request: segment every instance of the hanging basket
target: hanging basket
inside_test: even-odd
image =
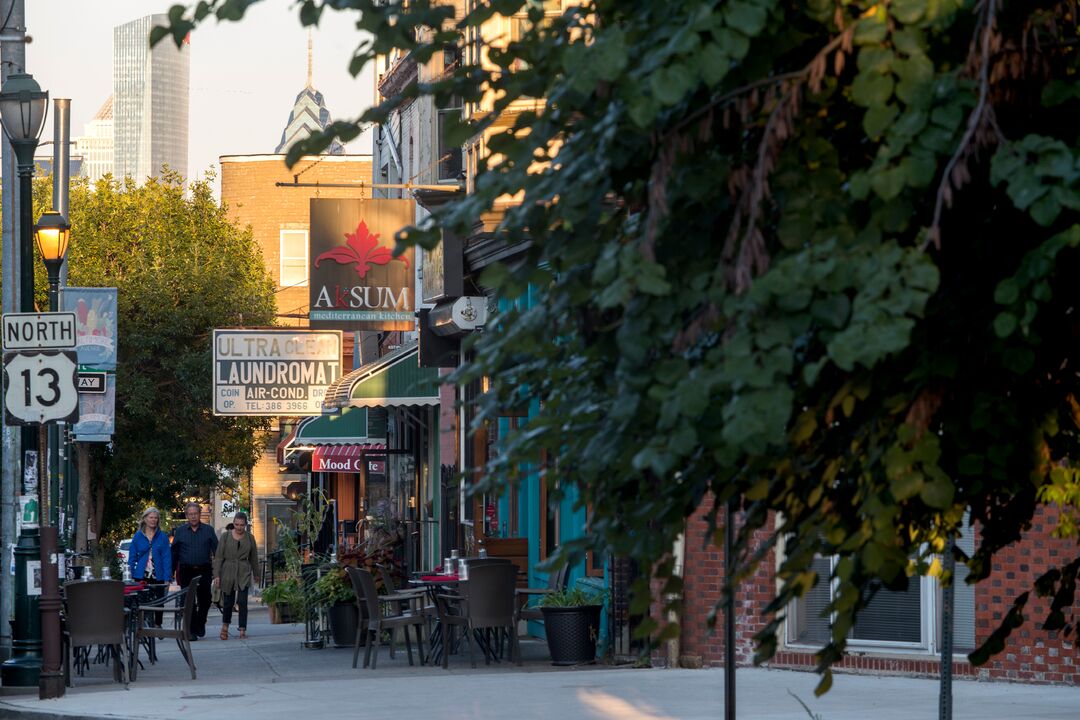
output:
[[[569,607],[540,607],[544,617],[545,633],[553,665],[574,665],[594,662],[599,631],[602,605],[585,605]]]

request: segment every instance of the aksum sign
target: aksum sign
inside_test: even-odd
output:
[[[309,319],[311,327],[347,330],[413,330],[415,325],[415,274],[414,251],[412,247],[396,258],[393,254],[395,232],[414,223],[414,203],[409,200],[373,199],[369,200],[311,199],[310,204],[310,296]]]

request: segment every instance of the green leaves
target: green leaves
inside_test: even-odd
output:
[[[992,182],[1006,185],[1006,192],[1017,209],[1027,210],[1038,224],[1045,227],[1052,225],[1063,208],[1080,209],[1080,157],[1060,140],[1037,135],[1028,135],[1018,142],[1004,145],[995,154],[992,160],[990,177]]]

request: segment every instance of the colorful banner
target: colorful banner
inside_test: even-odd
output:
[[[116,395],[115,384],[116,374],[110,373],[106,376],[105,393],[95,393],[79,392],[79,420],[71,427],[75,440],[81,442],[107,442],[111,440],[115,430],[115,403]]]
[[[76,313],[76,347],[79,365],[99,370],[115,370],[117,361],[117,288],[90,288],[66,287],[61,290],[61,310]]]
[[[396,258],[393,254],[395,232],[414,223],[415,208],[412,200],[380,199],[365,200],[311,199],[310,204],[310,296],[309,319],[311,327],[347,330],[397,330],[410,331],[415,329],[415,253],[412,247]]]

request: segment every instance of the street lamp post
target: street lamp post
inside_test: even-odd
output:
[[[34,168],[34,154],[47,111],[48,95],[29,74],[17,73],[9,76],[0,89],[0,122],[16,156],[19,181],[18,247],[20,312],[34,312],[33,294],[34,285],[32,180]],[[28,580],[28,569],[32,568],[33,560],[40,557],[38,522],[37,517],[23,517],[24,522],[15,551],[16,573],[15,622],[13,627],[12,656],[0,669],[0,678],[5,688],[30,688],[38,686],[41,667],[41,632],[38,602],[38,591]],[[22,426],[22,472],[24,494],[36,494],[36,484],[27,483],[26,469],[37,465],[27,460],[30,453],[36,454],[36,434],[32,427]]]
[[[43,648],[42,668],[39,685],[39,698],[44,699],[60,697],[64,694],[64,679],[61,670],[60,645],[60,614],[61,604],[56,559],[62,550],[58,541],[60,529],[59,510],[61,502],[59,488],[59,425],[54,421],[48,424],[47,445],[50,461],[49,521],[41,528],[42,594],[40,602]],[[61,271],[70,238],[70,225],[62,214],[50,210],[42,215],[35,229],[35,241],[47,270],[49,293],[49,312],[58,311],[58,292]]]

